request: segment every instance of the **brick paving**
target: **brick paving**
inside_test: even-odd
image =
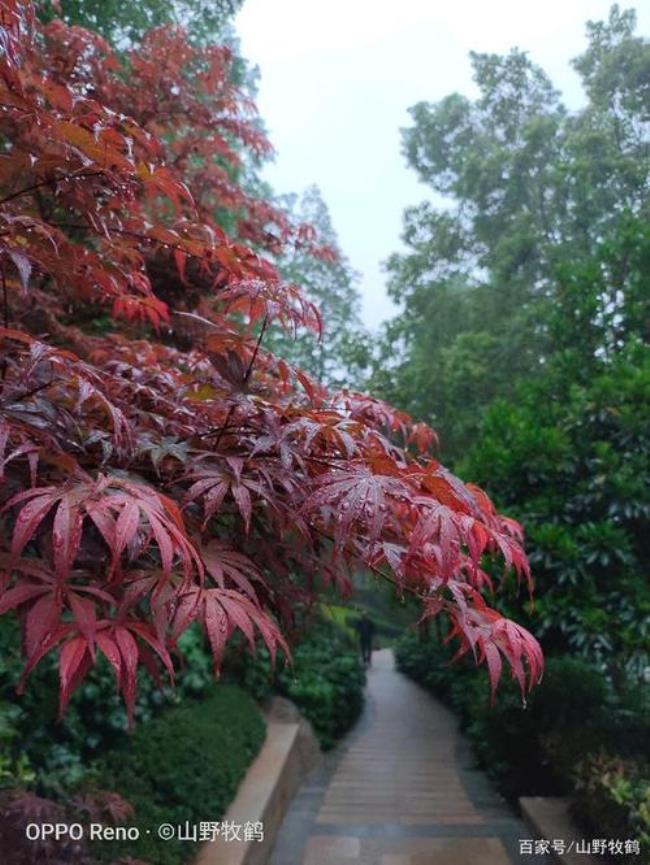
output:
[[[369,669],[366,708],[357,726],[341,745],[326,757],[322,766],[306,780],[290,807],[277,838],[268,865],[499,865],[549,865],[545,856],[519,856],[519,838],[531,838],[531,834],[473,764],[469,746],[458,732],[454,716],[440,703],[395,670],[390,649],[373,653],[373,666]]]

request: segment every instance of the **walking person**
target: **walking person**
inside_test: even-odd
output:
[[[375,628],[373,621],[368,616],[364,609],[360,619],[355,623],[355,627],[359,634],[361,651],[363,663],[367,665],[371,665],[372,644]]]

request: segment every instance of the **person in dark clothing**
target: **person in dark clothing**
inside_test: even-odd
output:
[[[361,618],[355,623],[355,627],[359,633],[361,652],[364,664],[370,665],[372,652],[372,644],[375,628],[374,624],[365,611],[363,611]]]

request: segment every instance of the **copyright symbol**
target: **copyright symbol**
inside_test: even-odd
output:
[[[175,834],[175,829],[173,825],[169,824],[162,824],[157,828],[158,835],[161,839],[165,841],[173,839]]]

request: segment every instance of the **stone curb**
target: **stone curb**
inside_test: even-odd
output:
[[[282,708],[272,705],[267,717],[267,735],[261,750],[249,768],[223,820],[241,824],[249,822],[262,822],[264,827],[264,841],[227,842],[218,837],[200,848],[190,865],[265,865],[271,852],[277,834],[289,804],[305,776],[314,763],[320,753],[311,729],[307,723],[284,720]]]
[[[586,837],[575,825],[569,813],[569,799],[565,798],[539,797],[521,797],[519,803],[523,818],[528,827],[535,833],[535,838],[549,841],[560,840],[568,847],[571,841],[578,843]],[[591,855],[584,853],[577,853],[575,849],[562,854],[552,849],[549,854],[561,865],[597,865],[597,860]]]

